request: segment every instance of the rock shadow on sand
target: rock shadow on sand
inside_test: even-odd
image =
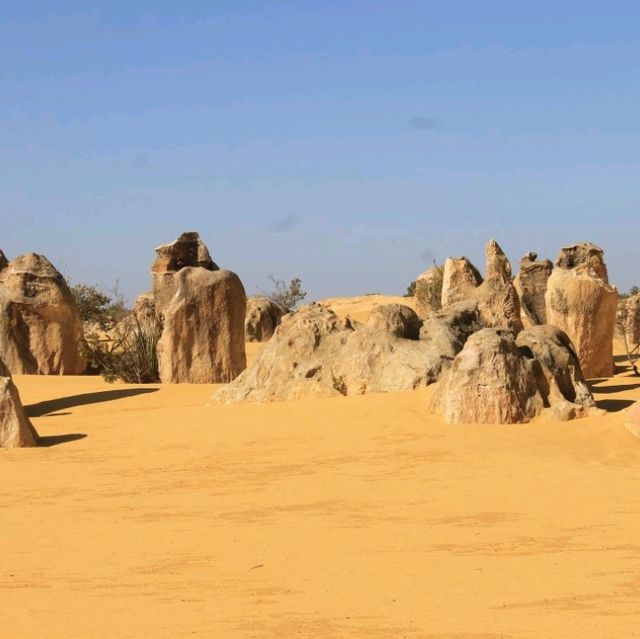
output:
[[[38,443],[38,447],[50,447],[83,439],[87,437],[87,435],[83,433],[68,433],[70,434],[43,436],[39,436]]]
[[[625,409],[634,404],[636,402],[633,400],[621,399],[607,399],[603,400],[597,400],[596,403],[597,407],[606,411],[607,412],[617,412]]]
[[[121,389],[80,394],[44,401],[29,405],[25,407],[26,412],[29,417],[40,417],[70,408],[90,404],[106,402],[139,395],[157,392],[158,388],[136,388],[134,389]]]

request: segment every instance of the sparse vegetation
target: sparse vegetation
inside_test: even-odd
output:
[[[419,299],[419,303],[426,308],[434,310],[438,310],[442,308],[442,303],[441,303],[443,283],[444,265],[439,265],[434,261],[431,277],[413,282],[408,288],[407,293],[410,293],[413,284],[413,295]]]
[[[409,285],[405,294],[404,293],[404,297],[413,297],[415,296],[416,286],[416,282],[414,279]]]
[[[159,381],[157,357],[157,345],[161,332],[161,324],[159,319],[145,319],[143,323],[127,309],[124,297],[117,283],[111,291],[106,292],[96,285],[76,284],[71,287],[71,291],[85,326],[84,338],[81,347],[84,356],[88,362],[88,371],[95,374],[101,374],[109,383],[118,379],[128,383],[150,383]]]
[[[111,328],[130,313],[126,306],[123,294],[120,292],[118,282],[108,294],[97,285],[77,284],[69,287],[82,319],[85,324],[104,330]]]
[[[626,299],[639,293],[640,293],[640,287],[636,286],[632,286],[629,291],[628,293],[619,293],[619,298],[622,299]]]
[[[133,315],[113,326],[108,336],[101,336],[94,332],[84,336],[83,352],[93,371],[102,375],[106,381],[112,382],[119,379],[127,383],[151,383],[159,381],[157,346],[162,330],[160,319],[140,321]]]
[[[267,277],[272,282],[274,289],[270,292],[260,291],[267,297],[290,311],[294,309],[297,304],[308,295],[302,288],[301,278],[293,278],[287,286],[285,280],[276,279],[271,273]]]

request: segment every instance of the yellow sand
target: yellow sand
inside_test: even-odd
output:
[[[515,426],[446,426],[425,411],[430,389],[397,394],[227,407],[206,405],[215,386],[110,386],[97,378],[15,377],[24,401],[49,448],[0,451],[0,606],[0,637],[10,639],[185,637],[485,639],[522,638],[628,638],[640,636],[640,442],[623,429],[620,409],[640,397],[640,380],[625,373],[597,385],[597,396],[612,413],[600,418],[566,423],[539,423]]]
[[[401,304],[409,306],[415,310],[415,299],[398,296],[372,294],[355,297],[343,297],[329,298],[321,301],[320,303],[328,307],[341,317],[348,316],[359,322],[366,322],[372,309],[376,306],[383,304]]]

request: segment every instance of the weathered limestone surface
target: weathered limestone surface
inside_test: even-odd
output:
[[[0,356],[13,374],[80,374],[85,371],[86,361],[80,352],[83,335],[83,324],[71,293],[63,277],[44,256],[29,253],[7,262],[3,255],[0,259]]]
[[[252,296],[247,299],[247,305],[245,323],[245,333],[246,341],[251,342],[263,342],[269,340],[283,317],[288,311],[283,306],[268,298],[263,296]]]
[[[531,251],[520,260],[520,269],[514,280],[514,286],[519,296],[522,313],[522,320],[525,327],[546,324],[546,309],[545,296],[547,288],[547,283],[554,266],[550,260],[537,260],[537,254]]]
[[[615,327],[618,296],[615,288],[609,285],[602,249],[592,244],[584,243],[563,248],[549,279],[545,297],[547,322],[565,331],[575,347],[584,375],[588,378],[612,376],[614,371],[613,354],[613,339]]]
[[[246,367],[244,324],[246,308],[246,297],[243,285],[236,274],[225,270],[212,271],[198,267],[184,267],[174,275],[176,292],[162,310],[163,330],[158,345],[158,361],[161,381],[172,383],[220,383],[229,382],[239,375]]]
[[[0,359],[0,448],[25,447],[37,446],[39,438],[34,428],[26,415],[20,399],[18,391],[14,384],[10,372]]]
[[[371,313],[366,325],[373,329],[387,332],[397,337],[414,340],[419,338],[422,322],[415,311],[411,308],[407,306],[399,304],[387,304],[377,306]]]
[[[356,326],[349,318],[340,318],[330,310],[316,303],[284,316],[272,338],[265,345],[251,367],[245,371],[233,382],[216,393],[214,399],[226,403],[245,401],[279,401],[316,396],[337,396],[412,389],[435,380],[455,355],[456,347],[451,343],[462,344],[464,330],[462,318],[459,326],[451,327],[451,335],[446,332],[447,317],[432,320],[429,338],[415,340],[398,337],[385,330],[365,325]],[[466,312],[464,321],[473,322],[469,317],[474,315],[473,309]]]

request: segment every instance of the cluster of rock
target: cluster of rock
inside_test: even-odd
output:
[[[554,268],[549,260],[539,261],[533,252],[523,258],[518,275],[514,279],[508,258],[493,239],[487,245],[484,278],[466,257],[448,258],[441,273],[434,266],[416,280],[417,313],[406,306],[394,304],[377,307],[364,325],[339,317],[322,305],[311,305],[284,316],[272,336],[251,367],[213,397],[221,402],[274,401],[313,396],[350,395],[376,391],[404,390],[441,380],[432,398],[432,406],[447,422],[478,423],[520,423],[543,413],[565,420],[592,414],[597,408],[585,381],[585,367],[589,376],[612,373],[612,345],[616,292],[608,283],[601,250],[589,243],[563,248]],[[441,304],[431,303],[435,277],[442,276]]]
[[[486,247],[487,261],[485,279],[466,257],[450,258],[445,261],[441,302],[443,307],[461,300],[476,300],[483,320],[487,327],[508,327],[517,334],[524,328],[547,324],[556,326],[566,332],[574,345],[584,373],[587,378],[613,375],[613,334],[616,322],[617,290],[609,284],[602,249],[590,243],[583,243],[564,247],[554,265],[548,260],[538,260],[536,253],[529,253],[521,260],[519,273],[512,279],[509,261],[493,239]],[[640,334],[640,302],[632,299],[629,303],[628,324],[629,337],[633,336],[635,325]]]
[[[511,267],[508,259],[495,240],[491,240],[485,248],[486,266],[484,280],[476,268],[466,257],[448,258],[445,263],[444,268],[442,294],[442,307],[446,308],[450,304],[464,300],[472,300],[477,303],[481,318],[487,327],[495,327],[510,328],[517,333],[523,328],[520,309],[520,301],[512,281]]]
[[[182,234],[175,242],[156,248],[157,257],[152,266],[153,291],[138,297],[133,313],[140,322],[153,321],[157,316],[163,329],[158,344],[158,363],[161,382],[171,383],[218,383],[231,382],[246,366],[244,331],[246,297],[243,285],[235,273],[219,268],[213,261],[206,246],[195,231]]]
[[[82,374],[86,367],[86,361],[80,352],[83,335],[83,327],[80,315],[68,286],[63,277],[45,257],[32,253],[22,255],[10,261],[0,251],[0,357],[13,374]]]
[[[441,380],[431,398],[431,408],[449,423],[520,423],[529,421],[546,410],[556,419],[567,420],[592,414],[596,411],[594,399],[586,384],[578,359],[566,334],[553,326],[545,325],[523,330],[516,339],[512,330],[486,328],[472,335]]]
[[[479,326],[477,307],[467,304],[431,317],[428,335],[413,309],[399,305],[381,306],[374,312],[366,325],[359,324],[347,318],[340,318],[332,311],[319,304],[311,304],[283,317],[271,340],[265,344],[252,366],[230,384],[220,389],[213,397],[225,403],[245,401],[276,401],[317,396],[355,395],[369,392],[406,390],[435,381],[461,348],[468,334]]]
[[[11,373],[0,358],[0,447],[5,448],[38,446],[39,437],[27,416],[21,402],[18,391],[13,382]]]

